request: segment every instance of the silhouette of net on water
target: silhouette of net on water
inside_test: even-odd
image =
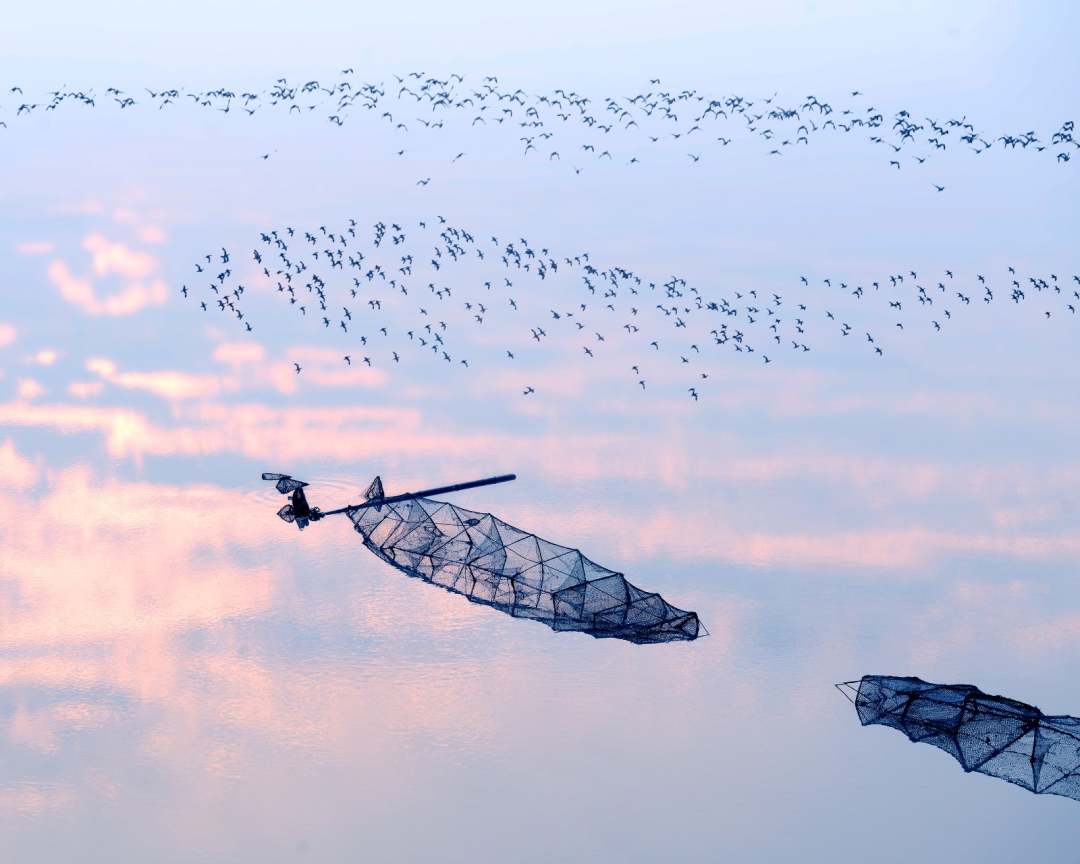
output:
[[[371,551],[403,572],[514,616],[541,621],[557,631],[580,631],[596,637],[618,638],[637,643],[653,643],[694,639],[706,633],[696,614],[673,607],[657,594],[640,590],[618,573],[591,562],[577,550],[558,545],[522,531],[492,516],[423,497],[411,500],[351,511],[347,514]]]
[[[1080,718],[1045,715],[1037,708],[1002,696],[988,695],[971,685],[936,685],[914,677],[865,676],[860,680],[837,685],[854,704],[862,725],[885,725],[903,732],[911,741],[932,744],[953,756],[966,771],[982,773],[1008,781],[1036,793],[1056,794],[1080,800]]]

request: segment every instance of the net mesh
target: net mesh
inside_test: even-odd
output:
[[[705,633],[696,614],[673,607],[658,594],[640,590],[619,574],[592,562],[575,549],[561,546],[520,530],[487,513],[475,512],[424,497],[402,502],[350,511],[349,516],[370,551],[405,573],[516,617],[539,620],[557,631],[580,631],[596,637],[618,638],[641,644],[694,639]]]
[[[911,741],[932,744],[953,756],[966,771],[982,773],[1008,781],[1036,793],[1056,794],[1080,800],[1080,718],[1044,715],[1038,708],[1000,696],[988,695],[971,685],[937,685],[914,677],[866,676],[846,685],[855,692],[854,701],[861,725],[885,725],[903,732]]]
[[[364,494],[364,500],[371,501],[381,499],[385,497],[384,488],[380,477],[376,476],[367,489]]]
[[[263,480],[276,481],[275,488],[282,494],[288,494],[309,485],[305,482],[297,480],[288,475],[271,472],[263,472],[262,477]]]

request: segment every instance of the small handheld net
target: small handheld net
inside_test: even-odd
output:
[[[262,480],[275,481],[275,487],[278,492],[282,494],[289,494],[297,490],[310,485],[305,482],[297,480],[288,475],[269,472],[262,473]]]

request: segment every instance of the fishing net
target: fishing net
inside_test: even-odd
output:
[[[352,510],[347,514],[371,551],[405,573],[516,617],[541,621],[557,631],[573,631],[643,643],[692,640],[705,633],[696,614],[672,607],[658,594],[644,591],[629,583],[621,574],[595,564],[577,551],[524,532],[492,516],[426,498]]]
[[[1008,781],[1036,793],[1056,794],[1080,800],[1080,719],[1068,716],[1049,716],[1032,706],[1000,696],[988,695],[971,685],[937,685],[913,677],[865,676],[859,681],[840,685],[855,693],[853,699],[861,725],[885,725],[903,732],[911,741],[927,743],[946,751],[958,761],[965,771],[982,773]]]
[[[263,480],[276,481],[275,487],[279,493],[288,494],[309,485],[305,482],[297,480],[288,475],[281,474],[270,472],[265,472],[261,475]]]
[[[365,501],[371,501],[384,498],[385,496],[384,488],[380,477],[376,476],[370,484],[364,494]],[[375,508],[378,509],[378,504]]]

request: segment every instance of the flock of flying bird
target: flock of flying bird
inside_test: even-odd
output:
[[[891,168],[922,164],[940,151],[966,149],[978,155],[991,149],[1044,154],[1062,164],[1070,161],[1080,147],[1072,119],[1041,135],[1032,130],[994,132],[976,127],[965,115],[936,119],[903,109],[887,113],[867,101],[859,90],[850,90],[842,106],[812,95],[785,105],[776,96],[710,95],[695,89],[667,89],[657,77],[636,95],[595,97],[562,88],[538,94],[501,84],[496,75],[476,81],[454,73],[442,78],[416,70],[384,82],[364,82],[348,67],[329,80],[291,82],[282,77],[261,92],[224,87],[195,91],[172,86],[128,92],[112,86],[99,95],[92,89],[59,88],[32,99],[18,85],[7,88],[10,105],[0,105],[0,127],[66,106],[105,107],[120,111],[144,108],[178,110],[182,105],[244,118],[273,110],[304,116],[320,116],[338,127],[364,120],[384,125],[401,136],[396,155],[406,157],[411,135],[468,128],[498,130],[525,158],[570,164],[579,174],[589,162],[616,161],[631,165],[641,163],[659,148],[675,148],[675,156],[696,165],[744,136],[754,141],[771,157],[781,156],[829,133],[858,135],[883,150]],[[446,156],[454,163],[469,154],[454,147]],[[432,177],[420,177],[415,183],[427,187]],[[939,193],[947,187],[932,183]]]
[[[484,341],[505,340],[499,358],[510,365],[519,360],[523,345],[556,344],[590,362],[618,346],[633,356],[625,371],[630,386],[648,391],[650,374],[667,361],[682,375],[659,374],[666,385],[674,376],[691,399],[700,400],[721,350],[767,366],[785,354],[805,355],[825,339],[850,340],[870,357],[880,357],[910,330],[939,334],[969,307],[1004,303],[1017,308],[1037,305],[1040,318],[1075,317],[1080,306],[1080,276],[1022,275],[1010,266],[1006,278],[959,278],[950,270],[930,276],[908,271],[863,284],[802,276],[793,290],[783,293],[752,288],[713,293],[678,277],[657,280],[622,266],[601,266],[591,253],[560,254],[522,237],[480,236],[439,216],[409,225],[380,221],[365,229],[355,218],[340,226],[300,230],[290,226],[265,230],[242,262],[224,247],[202,255],[181,292],[207,310],[226,314],[248,333],[255,329],[243,303],[248,287],[271,288],[289,308],[340,346],[342,364],[396,365],[418,355],[464,370],[474,369],[472,330],[483,329]],[[875,330],[856,329],[860,304],[874,306]],[[522,371],[522,394],[536,393]]]
[[[559,254],[519,236],[482,236],[438,217],[363,226],[354,218],[341,228],[273,229],[262,232],[250,256],[251,274],[277,290],[296,313],[335,335],[345,364],[397,364],[413,350],[460,369],[469,369],[477,342],[507,341],[500,359],[511,364],[523,350],[511,334],[527,335],[526,344],[566,343],[587,362],[625,342],[632,361],[626,370],[631,386],[647,391],[661,359],[673,362],[691,399],[700,400],[712,371],[710,356],[722,350],[768,365],[785,353],[805,354],[829,336],[856,341],[869,355],[881,357],[912,327],[941,332],[955,315],[974,304],[1039,305],[1045,317],[1075,315],[1080,303],[1080,277],[1008,274],[1007,279],[956,279],[951,271],[931,276],[908,270],[864,284],[829,278],[813,283],[803,276],[793,292],[752,288],[713,293],[680,277],[654,278],[622,266],[603,266],[589,253]],[[248,118],[262,111],[320,117],[339,127],[355,122],[381,124],[401,141],[395,155],[409,157],[409,136],[443,134],[456,144],[446,155],[451,164],[468,156],[460,142],[497,133],[526,159],[565,163],[579,173],[589,160],[635,164],[662,150],[694,166],[743,137],[775,157],[834,133],[859,136],[884,151],[892,168],[923,164],[943,150],[1027,152],[1067,164],[1080,146],[1071,120],[1040,136],[1031,130],[996,134],[976,127],[966,116],[936,119],[901,110],[886,114],[852,89],[842,105],[810,96],[786,106],[773,97],[715,96],[692,89],[668,89],[655,77],[640,93],[595,99],[566,88],[538,94],[504,85],[493,75],[472,82],[457,74],[440,77],[416,71],[379,83],[360,81],[350,67],[327,81],[290,82],[281,77],[263,91],[161,87],[129,93],[111,86],[102,93],[63,86],[36,100],[16,86],[6,90],[12,105],[0,107],[0,128],[69,106],[115,110],[202,110]],[[183,294],[195,296],[203,309],[226,313],[251,332],[240,263],[223,247],[201,257]],[[844,304],[880,305],[880,311],[868,328]],[[555,287],[564,281],[576,288],[577,296]],[[522,393],[532,396],[536,387],[522,380]],[[470,339],[470,327],[484,330],[481,340]]]

